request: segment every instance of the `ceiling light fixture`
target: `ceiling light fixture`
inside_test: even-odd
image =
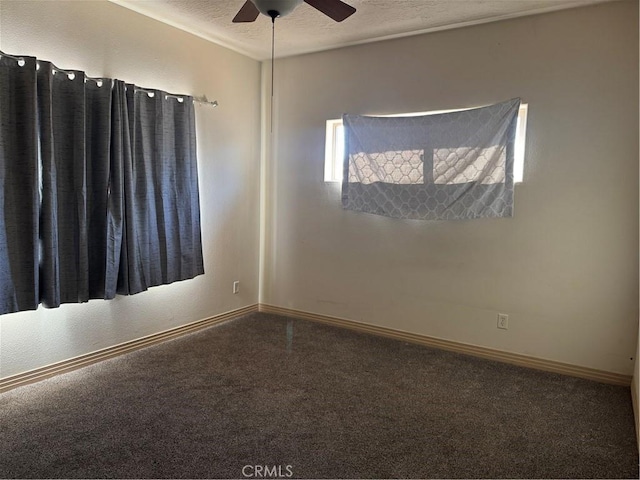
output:
[[[293,11],[297,6],[303,2],[303,0],[253,0],[253,2],[259,11],[263,14],[272,18],[273,18],[274,13],[276,17],[282,17],[287,15]]]

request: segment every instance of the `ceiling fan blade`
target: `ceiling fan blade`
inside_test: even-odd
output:
[[[260,12],[251,0],[246,0],[245,4],[242,7],[232,21],[233,23],[254,22],[257,18]]]
[[[339,0],[303,0],[308,4],[325,14],[337,22],[341,22],[353,14],[356,10],[355,8]]]

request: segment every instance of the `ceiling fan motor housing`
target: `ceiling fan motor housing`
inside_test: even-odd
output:
[[[273,12],[277,12],[277,16],[281,17],[286,15],[293,11],[297,6],[303,2],[303,0],[252,0],[252,1],[260,12],[265,15],[273,18]]]

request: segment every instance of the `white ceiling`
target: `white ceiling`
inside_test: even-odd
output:
[[[299,5],[290,15],[276,20],[276,56],[281,57],[433,31],[582,6],[612,0],[345,0],[358,11],[342,23],[336,23],[307,4]],[[256,59],[263,60],[269,58],[271,53],[271,20],[261,14],[254,23],[232,23],[233,18],[246,0],[109,0],[122,6],[182,29]]]

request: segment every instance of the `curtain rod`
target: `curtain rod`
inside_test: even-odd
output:
[[[213,106],[211,107],[216,107],[220,104],[216,100],[212,101],[209,101],[205,94],[198,97],[192,96],[194,102],[199,104]],[[180,95],[165,93],[165,99],[170,98],[176,98],[179,102],[183,102],[184,95]],[[141,87],[136,86],[136,91],[140,91],[145,92],[151,97],[155,94],[155,90],[150,89],[146,89]]]
[[[215,107],[219,105],[217,101],[209,101],[205,94],[199,97],[193,97],[194,102],[200,104]],[[54,74],[57,71],[66,74],[71,81],[75,78],[76,71],[63,69],[50,62],[54,70]],[[16,56],[5,53],[0,50],[0,57],[4,56],[11,59],[16,60],[19,66],[22,67],[26,64],[24,57],[20,56]],[[90,77],[85,74],[85,79],[95,81],[100,88],[106,78],[96,77]],[[178,99],[179,103],[183,101],[183,96],[165,93],[165,99],[169,98],[169,97]],[[155,94],[154,90],[142,88],[136,86],[136,91],[141,91],[145,92],[151,96]],[[36,69],[39,69],[39,64],[36,59]]]

